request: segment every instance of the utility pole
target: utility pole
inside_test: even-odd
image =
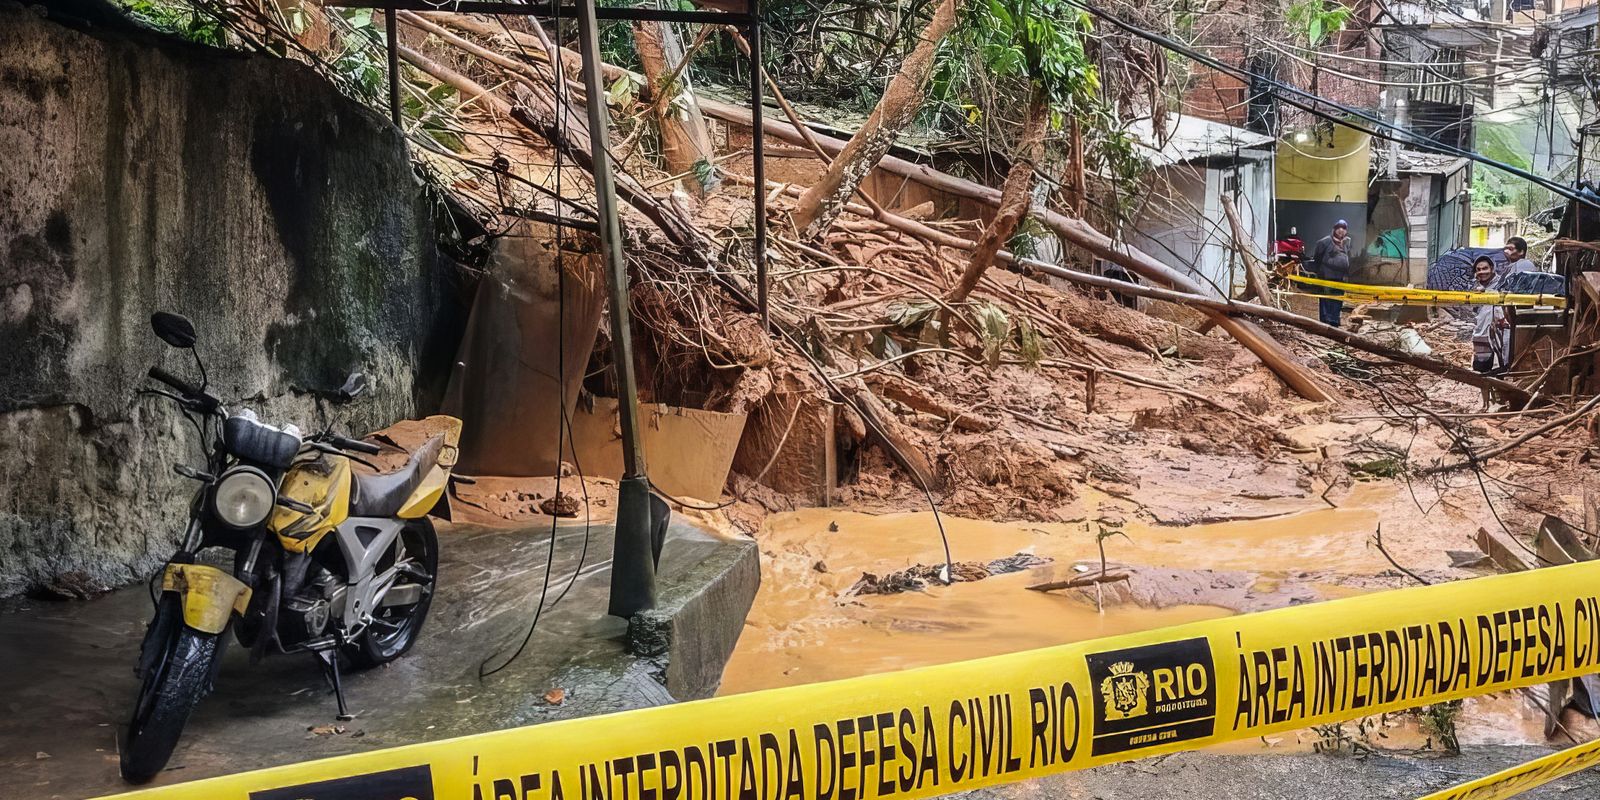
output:
[[[609,151],[609,119],[601,76],[595,0],[578,0],[577,9],[580,49],[590,136],[601,249],[605,260],[611,316],[611,345],[618,392],[618,406],[624,473],[619,483],[609,607],[609,614],[625,618],[656,606],[655,553],[652,537],[652,502],[638,425],[637,389],[632,354],[628,279],[622,246],[614,181]]]

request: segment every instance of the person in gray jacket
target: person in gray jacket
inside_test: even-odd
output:
[[[1537,271],[1535,264],[1527,257],[1528,243],[1523,237],[1513,236],[1508,239],[1502,249],[1507,265],[1506,274]]]
[[[1335,224],[1330,235],[1319,239],[1314,245],[1308,265],[1319,278],[1332,281],[1344,281],[1348,279],[1350,266],[1350,239],[1348,235],[1348,223],[1341,218]],[[1323,323],[1336,327],[1340,326],[1343,303],[1337,297],[1343,294],[1341,290],[1324,287],[1322,292],[1332,297],[1319,300],[1319,317]]]

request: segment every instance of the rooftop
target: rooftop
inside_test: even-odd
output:
[[[1135,120],[1128,125],[1128,130],[1139,144],[1143,153],[1155,166],[1168,166],[1206,158],[1224,156],[1237,156],[1241,150],[1271,150],[1274,143],[1273,137],[1194,116],[1183,116],[1167,122],[1168,134],[1166,143],[1158,145],[1150,119]]]

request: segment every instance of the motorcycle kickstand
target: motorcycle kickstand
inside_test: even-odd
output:
[[[316,652],[316,656],[322,664],[326,677],[330,680],[336,696],[338,713],[336,718],[340,721],[348,721],[354,719],[354,715],[348,714],[344,693],[342,687],[338,650],[333,649]]]

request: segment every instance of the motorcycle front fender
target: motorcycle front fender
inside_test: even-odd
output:
[[[173,563],[167,565],[162,578],[162,591],[176,593],[179,597],[185,624],[193,629],[212,634],[222,634],[233,613],[244,614],[251,596],[251,588],[222,570],[205,565]]]

